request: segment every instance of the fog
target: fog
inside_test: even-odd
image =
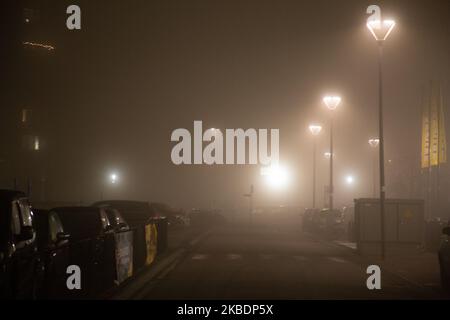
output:
[[[343,102],[334,115],[335,184],[337,205],[349,205],[354,198],[372,196],[373,151],[366,141],[378,135],[377,110],[377,46],[365,25],[368,1],[282,1],[92,1],[78,1],[82,11],[82,30],[70,32],[65,26],[67,1],[30,1],[29,7],[39,9],[39,20],[28,26],[10,24],[4,30],[12,49],[5,52],[3,62],[7,70],[2,76],[1,140],[5,147],[1,152],[1,183],[4,188],[11,187],[15,177],[21,189],[25,189],[27,175],[33,180],[33,197],[38,200],[93,202],[101,197],[138,199],[165,202],[175,207],[244,207],[248,200],[242,196],[254,184],[256,205],[280,205],[311,206],[312,162],[313,141],[307,126],[313,122],[322,124],[323,130],[317,138],[317,202],[322,206],[324,185],[328,183],[328,161],[322,156],[329,148],[329,114],[321,98],[330,91],[340,94]],[[380,1],[385,16],[395,16],[398,26],[384,46],[385,159],[391,161],[386,170],[388,197],[424,197],[420,168],[422,99],[432,80],[442,85],[445,102],[449,100],[450,6],[448,1]],[[205,128],[275,128],[280,130],[280,160],[292,174],[287,190],[268,189],[259,173],[260,167],[248,165],[173,165],[170,156],[174,143],[170,141],[171,132],[179,127],[193,131],[193,120],[202,120]],[[20,113],[23,108],[33,109],[33,129],[41,138],[42,149],[25,172],[25,156],[17,147]],[[55,45],[54,53],[21,49],[23,40],[41,41]],[[112,186],[107,183],[107,175],[113,171],[120,173],[119,184]],[[443,191],[448,183],[448,168],[443,166]],[[345,181],[347,174],[355,177],[354,185],[348,186]],[[11,1],[11,13],[22,14]]]

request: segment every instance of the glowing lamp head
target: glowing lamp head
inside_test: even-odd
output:
[[[352,185],[354,182],[354,177],[350,175],[346,177],[346,182],[348,185]]]
[[[333,110],[334,110],[338,107],[341,102],[341,97],[337,96],[325,96],[323,99],[324,104],[326,105],[328,109]]]
[[[325,158],[330,159],[331,157],[331,153],[329,152],[325,152],[324,155]]]
[[[318,125],[311,125],[310,124],[309,129],[312,135],[316,136],[317,135],[321,132],[322,128],[322,126]]]
[[[368,140],[369,145],[374,148],[376,148],[379,144],[380,140],[377,138],[373,139]]]
[[[110,181],[112,184],[116,184],[118,181],[118,175],[116,173],[112,173],[111,175],[110,173]]]
[[[283,188],[284,187],[288,184],[290,177],[288,170],[286,168],[279,165],[270,165],[272,166],[268,167],[261,168],[261,175],[265,177],[267,182],[270,187],[277,189]]]
[[[394,20],[380,20],[372,19],[374,20],[369,20],[367,23],[367,27],[377,41],[385,41],[388,37],[394,28],[396,24]]]

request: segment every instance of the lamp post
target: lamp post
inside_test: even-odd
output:
[[[334,158],[333,151],[333,113],[339,105],[341,102],[341,97],[337,96],[326,96],[322,99],[324,103],[331,112],[330,121],[330,171],[329,194],[329,209],[333,211],[333,195],[334,191],[333,182],[333,156]]]
[[[315,209],[316,207],[316,136],[321,132],[322,128],[320,125],[310,125],[309,128],[310,131],[313,136],[313,200],[313,204],[312,208]]]
[[[380,218],[381,240],[381,256],[383,260],[385,257],[385,227],[384,223],[385,219],[385,185],[384,162],[384,145],[383,122],[383,101],[382,68],[383,44],[395,26],[395,20],[385,20],[369,19],[367,23],[367,27],[374,37],[378,44],[378,68],[379,86],[378,90],[379,98],[379,150],[380,176]]]
[[[374,153],[373,160],[373,178],[372,176],[373,184],[373,198],[376,198],[376,157],[376,153]],[[379,139],[377,138],[373,138],[375,139],[369,139],[368,142],[371,148],[375,149],[377,148],[379,144]]]
[[[252,225],[253,225],[253,200],[254,190],[254,186],[252,183],[250,186],[250,192],[246,194],[244,194],[244,197],[247,197],[249,200],[249,224]]]

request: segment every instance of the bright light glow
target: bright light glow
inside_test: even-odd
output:
[[[112,184],[116,184],[118,181],[118,175],[116,173],[112,173],[111,175],[110,173],[110,181]]]
[[[368,142],[371,147],[375,148],[379,145],[379,141],[380,142],[378,138],[374,138],[376,139],[369,139]]]
[[[377,41],[385,41],[395,26],[395,21],[393,20],[382,20],[384,21],[374,19],[367,22],[367,27]]]
[[[34,138],[34,149],[35,151],[39,151],[40,149],[40,143],[39,138],[40,137],[36,136]]]
[[[341,97],[337,96],[325,96],[323,99],[323,101],[328,108],[328,109],[333,110],[334,110],[338,107],[341,102]]]
[[[322,126],[318,125],[311,125],[310,124],[309,129],[312,134],[312,135],[316,136],[317,135],[321,132],[322,128]]]
[[[288,171],[285,167],[278,165],[272,165],[269,167],[265,167],[261,168],[261,175],[265,177],[268,184],[270,186],[277,189],[285,187],[288,183],[290,179],[290,175]]]
[[[329,152],[325,152],[324,155],[325,158],[330,159],[331,157],[331,153]],[[333,159],[335,155],[336,154],[333,154]]]
[[[350,175],[346,177],[346,182],[348,185],[352,185],[354,182],[354,177]]]

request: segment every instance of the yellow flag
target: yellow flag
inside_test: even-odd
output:
[[[447,153],[446,138],[445,121],[445,117],[443,107],[442,92],[440,92],[440,98],[441,104],[440,102],[439,119],[439,163],[446,163],[447,161]]]
[[[421,167],[424,168],[428,168],[429,166],[430,154],[429,155],[430,147],[430,131],[429,110],[429,105],[425,102],[423,106],[422,117],[422,142],[421,163]]]
[[[439,162],[438,156],[439,144],[439,112],[438,114],[440,103],[440,97],[436,93],[436,92],[432,86],[431,90],[430,109],[430,150],[430,162],[431,166],[437,166]]]

